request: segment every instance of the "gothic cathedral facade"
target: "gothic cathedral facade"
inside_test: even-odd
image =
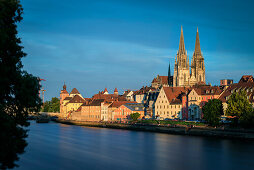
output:
[[[184,38],[183,34],[183,30],[181,27],[181,33],[180,38],[179,49],[175,58],[174,72],[173,79],[173,87],[185,87],[192,86],[198,84],[204,84],[206,83],[205,78],[205,69],[204,60],[203,56],[201,52],[199,36],[198,29],[197,30],[195,48],[191,62],[191,67],[189,64],[189,58],[185,49]]]

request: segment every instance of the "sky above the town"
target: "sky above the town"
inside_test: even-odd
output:
[[[174,62],[179,44],[181,25],[183,26],[185,45],[190,60],[194,52],[197,25],[199,32],[201,48],[205,60],[206,74],[206,82],[215,85],[219,85],[219,79],[232,79],[237,83],[243,74],[254,74],[254,21],[253,2],[245,0],[238,1],[226,0],[198,1],[183,0],[179,1],[173,0],[77,0],[21,0],[24,10],[23,21],[18,25],[19,35],[22,39],[24,50],[28,55],[23,59],[24,69],[33,74],[47,80],[41,83],[46,90],[45,95],[46,101],[54,97],[58,97],[65,81],[69,93],[75,86],[84,97],[89,97],[106,87],[111,94],[116,86],[120,92],[129,89],[137,90],[143,86],[150,86],[152,79],[158,75],[167,75],[169,60],[171,64],[171,74],[174,67]]]

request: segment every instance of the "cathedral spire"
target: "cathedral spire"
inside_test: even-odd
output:
[[[195,48],[194,55],[200,55],[201,57],[201,52],[200,43],[199,36],[198,27],[197,29],[196,39]]]
[[[170,87],[171,83],[171,76],[170,65],[170,61],[169,59],[169,63],[168,74],[168,84]]]
[[[186,51],[185,50],[184,38],[183,33],[183,29],[181,25],[181,34],[180,38],[179,49],[178,53],[181,54],[185,54]]]

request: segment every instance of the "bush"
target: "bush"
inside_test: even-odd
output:
[[[130,114],[130,116],[131,120],[136,121],[137,121],[137,120],[140,116],[141,115],[137,112],[135,113]]]
[[[210,100],[206,103],[205,104],[202,109],[203,115],[204,115],[204,119],[208,122],[208,124],[212,126],[216,126],[219,125],[220,120],[220,116],[223,115],[223,109],[222,102],[220,100],[216,99],[211,99],[213,100]]]

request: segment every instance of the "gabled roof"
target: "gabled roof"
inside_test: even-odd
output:
[[[71,100],[73,98],[71,97],[65,97],[64,100]]]
[[[163,87],[163,89],[169,102],[171,103],[172,101],[172,105],[175,101],[175,100],[179,99],[180,101],[181,94],[185,93],[189,91],[189,88],[183,87]]]
[[[241,82],[240,80],[240,83],[236,83],[229,85],[227,89],[223,92],[219,98],[222,102],[226,102],[228,100],[227,97],[228,97],[234,92],[236,92],[240,90],[245,90],[247,94],[248,98],[249,96],[249,101],[253,103],[254,101],[254,97],[253,99],[254,93],[254,82]]]
[[[240,83],[250,82],[254,82],[254,79],[252,75],[246,75],[242,76],[242,77],[239,82]]]
[[[76,95],[67,103],[84,103],[85,101],[83,98],[78,95]]]
[[[80,94],[78,90],[75,88],[73,88],[70,94]]]
[[[220,87],[216,86],[201,86],[199,87],[195,87],[193,88],[196,92],[198,95],[220,95],[223,91]]]
[[[101,103],[105,101],[104,99],[95,99],[97,100],[93,100],[90,104],[87,105],[92,106],[101,106]]]
[[[145,86],[144,88],[144,86],[139,90],[134,92],[134,95],[139,95],[147,93],[151,90],[155,90],[155,88]]]
[[[168,83],[168,76],[160,76],[158,75],[157,77],[153,79],[152,83],[161,83],[163,85],[167,85]]]

